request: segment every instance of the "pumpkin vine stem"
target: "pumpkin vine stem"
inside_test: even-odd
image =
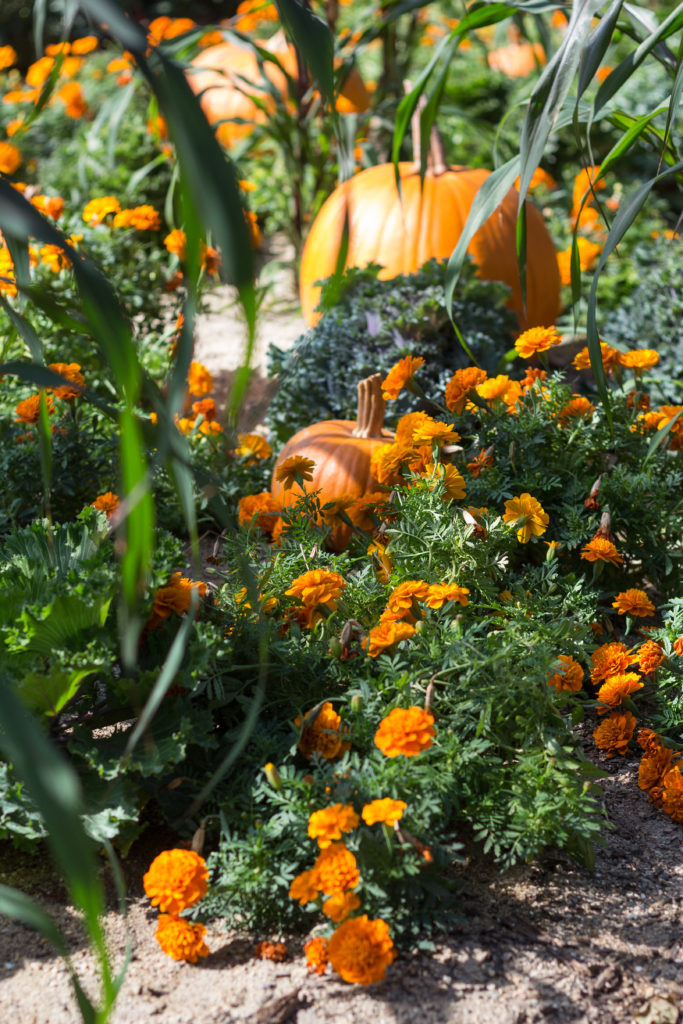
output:
[[[384,421],[385,403],[382,393],[382,375],[377,373],[358,382],[358,408],[355,427],[352,432],[352,436],[362,438],[381,437]]]

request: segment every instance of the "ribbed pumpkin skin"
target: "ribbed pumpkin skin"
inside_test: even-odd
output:
[[[379,277],[386,280],[400,274],[413,273],[431,258],[448,259],[463,230],[475,194],[490,173],[484,170],[453,167],[438,175],[427,172],[422,190],[413,163],[399,163],[402,191],[400,200],[395,183],[393,164],[385,164],[366,169],[340,185],[324,203],[311,228],[303,250],[300,271],[300,296],[304,319],[312,326],[320,317],[315,312],[320,289],[313,283],[334,273],[347,208],[349,219],[349,243],[346,266],[362,267],[374,262],[384,267]],[[560,311],[560,282],[555,246],[540,213],[531,203],[527,204],[527,310],[524,316],[515,245],[518,192],[512,188],[499,206],[471,240],[468,250],[479,267],[481,279],[502,281],[512,288],[508,306],[517,313],[521,328],[553,324]]]
[[[319,497],[321,506],[346,494],[359,498],[379,489],[370,472],[370,460],[375,447],[393,441],[393,433],[388,430],[382,430],[382,437],[359,438],[351,436],[357,421],[339,420],[330,420],[316,423],[298,432],[284,446],[275,464],[271,482],[271,493],[276,502],[286,508],[296,503],[301,494],[299,486],[285,490],[284,485],[276,480],[276,471],[283,461],[293,455],[301,455],[314,461],[313,480],[305,485],[307,491],[322,491]],[[331,545],[335,551],[343,551],[350,539],[352,530],[344,524],[338,524],[331,535]]]

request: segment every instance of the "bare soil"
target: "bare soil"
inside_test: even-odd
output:
[[[637,784],[637,760],[597,756],[589,737],[586,749],[609,774],[601,783],[611,827],[592,873],[558,852],[502,875],[473,847],[463,873],[462,920],[429,954],[403,951],[388,971],[386,980],[364,989],[345,984],[333,975],[318,977],[306,971],[301,937],[286,937],[290,959],[282,964],[253,958],[254,944],[267,936],[235,933],[216,921],[207,929],[211,956],[195,965],[173,962],[160,949],[154,937],[156,915],[143,895],[142,876],[155,854],[177,843],[171,834],[148,829],[123,864],[128,887],[126,915],[121,914],[105,869],[109,902],[106,925],[112,955],[119,964],[129,939],[133,954],[113,1016],[113,1024],[141,1024],[153,1018],[167,1024],[367,1024],[407,1024],[414,1021],[435,1024],[683,1024],[683,830],[649,803]],[[80,1020],[66,969],[46,941],[35,932],[0,917],[0,1024],[72,1024]],[[74,966],[89,991],[96,993],[97,970],[76,914],[43,857],[20,855],[6,844],[0,845],[0,881],[28,892],[54,917],[72,944]],[[244,333],[237,308],[219,293],[212,313],[200,323],[196,356],[213,371],[224,395],[242,356]],[[254,376],[240,427],[248,430],[261,422],[273,386],[264,376],[265,351],[270,341],[290,345],[304,327],[286,293],[281,308],[268,312],[261,321]]]

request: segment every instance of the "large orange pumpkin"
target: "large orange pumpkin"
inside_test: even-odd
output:
[[[276,100],[271,91],[272,86],[284,101],[288,96],[287,74],[296,79],[298,67],[295,48],[279,33],[260,46],[276,57],[286,74],[273,62],[265,61],[261,70],[254,49],[226,41],[207,48],[194,59],[187,74],[188,81],[195,94],[200,95],[200,102],[208,121],[217,127],[216,134],[222,145],[229,146],[249,135],[256,124],[263,124],[276,107]],[[353,67],[343,83],[336,103],[340,112],[364,112],[369,106],[369,94],[357,69]]]
[[[431,258],[448,259],[460,238],[475,194],[489,175],[487,170],[446,166],[439,160],[428,168],[422,188],[417,164],[400,162],[401,194],[399,198],[392,163],[369,168],[342,183],[325,202],[312,225],[303,250],[300,271],[300,297],[304,318],[310,326],[321,317],[315,311],[321,287],[313,283],[334,274],[346,216],[350,222],[346,267],[363,267],[371,263],[381,264],[380,280],[414,272]],[[512,291],[507,305],[518,315],[521,328],[553,324],[560,311],[560,285],[555,246],[538,208],[527,202],[527,234],[526,311],[523,306],[515,243],[518,192],[513,188],[471,240],[468,250],[478,267],[480,278],[503,281]]]
[[[297,485],[286,490],[283,483],[277,480],[277,472],[282,463],[291,456],[302,456],[315,462],[312,481],[306,484],[307,491],[320,491],[319,499],[321,506],[347,496],[355,498],[357,504],[347,510],[348,517],[361,528],[369,528],[370,522],[362,507],[362,500],[378,495],[379,488],[371,473],[371,457],[376,448],[393,440],[393,433],[383,428],[385,402],[382,396],[381,374],[376,374],[358,383],[358,411],[356,420],[334,420],[322,421],[306,427],[293,436],[282,449],[274,466],[271,484],[271,494],[280,507],[295,505],[302,492]],[[346,523],[335,520],[330,537],[330,544],[335,551],[342,551],[350,541],[352,530]]]

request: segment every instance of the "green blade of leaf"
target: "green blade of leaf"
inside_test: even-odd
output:
[[[294,0],[275,0],[280,19],[286,31],[303,57],[327,102],[334,108],[334,67],[333,63],[334,47],[332,36],[326,23],[308,7]]]

